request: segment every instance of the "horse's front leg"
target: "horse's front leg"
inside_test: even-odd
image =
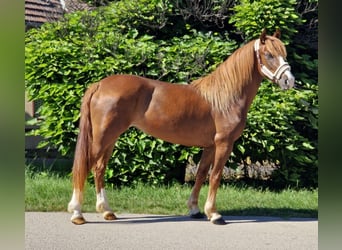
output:
[[[198,199],[200,191],[202,185],[206,179],[211,164],[212,164],[214,157],[214,148],[204,148],[202,154],[196,176],[196,180],[190,196],[187,203],[188,207],[190,211],[190,217],[193,218],[202,218],[204,217],[200,210],[198,206]]]
[[[220,184],[221,179],[224,166],[231,152],[232,148],[232,144],[223,143],[223,144],[216,145],[215,155],[214,159],[214,163],[212,169],[209,180],[209,189],[207,198],[204,209],[205,213],[210,221],[215,224],[222,225],[227,224],[222,217],[217,211],[216,206],[216,196],[218,188]]]

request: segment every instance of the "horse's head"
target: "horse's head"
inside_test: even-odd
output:
[[[266,30],[264,30],[258,39],[254,42],[254,48],[258,62],[258,67],[261,74],[266,77],[273,82],[277,83],[283,90],[293,88],[295,83],[295,79],[291,72],[289,64],[286,61],[286,50],[284,44],[279,40],[280,36],[280,33],[278,29],[272,36],[266,36]]]

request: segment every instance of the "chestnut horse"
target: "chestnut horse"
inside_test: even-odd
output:
[[[105,191],[104,175],[107,162],[111,156],[115,143],[119,136],[131,126],[135,127],[148,134],[166,141],[187,146],[195,146],[203,148],[195,183],[187,204],[192,218],[201,217],[198,200],[200,190],[211,166],[211,174],[209,180],[209,189],[203,212],[213,224],[226,224],[216,208],[216,195],[222,174],[223,168],[231,153],[233,145],[244,129],[248,110],[264,77],[276,83],[283,89],[288,89],[294,86],[294,78],[286,61],[286,50],[284,45],[280,40],[280,31],[275,32],[272,36],[268,36],[264,30],[258,39],[253,40],[237,50],[211,74],[198,79],[187,85],[181,84],[173,84],[131,75],[113,75],[105,78],[91,85],[84,95],[81,108],[80,131],[78,136],[73,167],[73,194],[68,206],[68,211],[73,213],[71,220],[74,224],[82,224],[86,222],[81,212],[84,185],[88,174],[92,170],[94,174],[97,200],[96,205],[96,210],[102,213],[105,220],[113,220],[117,218],[108,204]]]

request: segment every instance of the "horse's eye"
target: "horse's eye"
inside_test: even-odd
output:
[[[271,60],[272,59],[274,58],[272,54],[268,52],[265,52],[265,54],[266,58]]]

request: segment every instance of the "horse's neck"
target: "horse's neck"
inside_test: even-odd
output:
[[[239,98],[235,103],[236,108],[234,109],[237,110],[241,110],[241,115],[243,116],[247,116],[247,113],[257,93],[263,78],[257,71],[255,71],[251,81],[243,87],[242,92]]]
[[[262,80],[262,77],[257,68],[257,62],[254,53],[253,41],[234,52],[226,61],[219,65],[217,69],[207,76],[196,80],[191,84],[212,106],[214,110],[225,113],[236,106],[240,107],[245,112],[250,106],[256,94]]]

